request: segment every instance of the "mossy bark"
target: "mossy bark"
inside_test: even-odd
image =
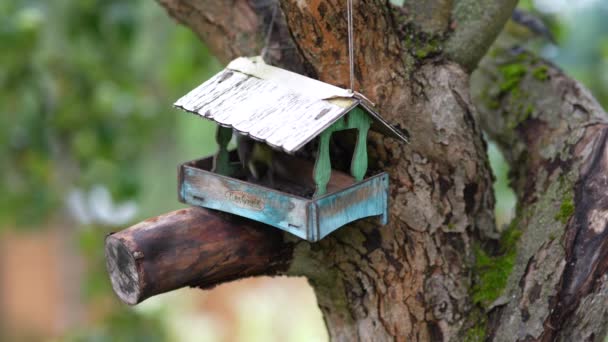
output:
[[[480,111],[480,121],[485,129],[499,144],[512,168],[511,181],[518,197],[519,209],[513,225],[521,234],[517,247],[515,262],[506,285],[501,294],[488,308],[492,318],[488,328],[493,341],[538,340],[546,341],[603,340],[608,326],[608,303],[605,299],[608,244],[607,236],[608,210],[606,192],[608,184],[608,156],[607,152],[608,118],[605,112],[584,87],[547,62],[520,50],[497,47],[481,64],[473,79],[473,94]]]
[[[535,339],[589,335],[574,327],[582,320],[597,339],[603,332],[606,321],[582,315],[581,308],[604,314],[599,293],[608,289],[603,277],[604,227],[590,222],[605,222],[599,189],[605,189],[600,171],[605,162],[603,112],[581,87],[542,61],[525,59],[504,68],[489,61],[477,82],[488,90],[476,97],[484,105],[479,116],[469,97],[469,71],[478,63],[508,17],[516,1],[493,1],[491,6],[475,7],[475,1],[433,1],[442,11],[423,13],[426,1],[407,1],[407,6],[420,9],[419,15],[379,0],[359,0],[355,2],[355,88],[377,104],[381,114],[394,125],[410,130],[412,143],[407,146],[377,134],[371,134],[368,151],[375,168],[387,170],[391,175],[390,225],[378,228],[372,221],[362,221],[345,227],[318,243],[301,242],[286,234],[282,240],[294,248],[286,275],[305,275],[314,287],[332,339],[339,341],[416,341],[504,339]],[[267,61],[342,87],[348,84],[345,0],[281,0],[277,28],[273,32]],[[273,1],[225,0],[158,0],[171,15],[194,30],[224,62],[240,55],[259,54],[272,11]],[[499,141],[514,167],[513,183],[520,200],[517,223],[501,240],[493,219],[492,179],[478,118],[491,137]],[[487,289],[490,282],[505,289]],[[564,198],[573,198],[573,205],[563,204]],[[586,191],[593,192],[592,200],[585,200]]]

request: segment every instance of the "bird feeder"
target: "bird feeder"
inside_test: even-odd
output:
[[[407,143],[406,134],[392,126],[380,117],[369,102],[347,90],[282,69],[265,64],[260,57],[235,59],[222,71],[178,100],[174,106],[218,123],[216,136],[219,149],[213,156],[185,163],[179,167],[179,200],[188,204],[222,211],[268,224],[313,242],[319,240],[345,224],[366,217],[377,216],[383,226],[388,220],[388,201],[389,179],[386,171],[366,178],[368,164],[367,138],[370,128]],[[227,150],[234,131],[281,152],[279,156],[283,171],[271,184],[251,181],[242,177],[242,165],[236,152]],[[330,157],[330,139],[333,133],[349,129],[356,130],[357,140],[352,157],[350,174],[332,169]],[[319,147],[315,162],[296,157],[295,153],[315,139]]]

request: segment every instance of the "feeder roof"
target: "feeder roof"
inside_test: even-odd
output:
[[[279,68],[265,64],[260,57],[247,58],[241,57],[231,62],[225,69],[178,100],[173,106],[214,121],[220,125],[232,128],[242,134],[263,142],[276,149],[291,153],[298,150],[355,107],[360,106],[366,110],[374,120],[374,129],[392,137],[407,142],[407,135],[391,126],[376,113],[368,102],[361,99],[350,91]]]

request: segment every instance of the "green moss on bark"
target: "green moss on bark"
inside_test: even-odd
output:
[[[465,342],[480,342],[484,341],[487,334],[487,316],[481,309],[477,308],[471,312],[467,321],[474,323],[471,327],[465,330],[464,335],[462,339]]]
[[[569,219],[573,214],[575,210],[575,206],[573,198],[571,194],[569,194],[564,197],[560,206],[560,211],[556,214],[555,219],[563,223],[564,224],[566,224]]]
[[[533,70],[532,74],[537,80],[544,81],[548,80],[549,76],[548,72],[549,68],[545,65],[541,65]]]
[[[414,24],[404,22],[399,30],[401,31],[400,36],[404,37],[403,42],[403,46],[409,53],[412,56],[419,60],[436,56],[442,53],[445,37],[442,35],[434,35],[423,32],[417,28]]]
[[[514,221],[503,233],[500,240],[500,253],[495,256],[490,256],[479,246],[474,246],[474,252],[476,260],[474,267],[476,278],[475,283],[472,289],[472,295],[474,302],[481,305],[482,307],[487,308],[501,295],[503,290],[507,284],[507,281],[515,263],[516,253],[516,245],[521,233],[518,227],[518,222]]]
[[[549,77],[548,72],[549,68],[545,65],[540,63],[536,57],[525,54],[521,54],[508,63],[497,67],[498,73],[498,83],[495,90],[485,90],[482,94],[485,102],[489,109],[496,110],[504,105],[508,108],[513,108],[508,112],[504,111],[507,127],[511,130],[516,129],[519,125],[533,116],[535,110],[534,105],[530,103],[528,95],[520,89],[520,85],[525,78],[531,76],[539,80],[545,80]]]
[[[503,93],[510,92],[515,90],[527,73],[527,68],[523,64],[517,63],[512,63],[498,67],[502,77],[502,81],[500,85],[500,92]]]

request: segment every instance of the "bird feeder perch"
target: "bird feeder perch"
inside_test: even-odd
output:
[[[407,135],[383,120],[368,101],[350,91],[266,64],[260,57],[235,59],[222,71],[181,98],[174,105],[179,108],[219,124],[216,136],[219,149],[214,156],[188,162],[179,166],[179,200],[188,204],[227,212],[271,225],[313,242],[319,240],[345,224],[365,217],[378,216],[381,225],[388,222],[388,197],[389,181],[388,174],[384,172],[365,178],[368,166],[367,138],[370,128],[407,143]],[[227,150],[233,131],[257,141],[283,153],[278,157],[283,169],[280,176],[272,184],[255,182],[245,179],[239,173],[242,169],[237,153]],[[330,139],[333,132],[355,128],[357,139],[352,158],[350,174],[332,169],[330,157]],[[318,137],[318,152],[315,163],[293,155],[312,141]]]

